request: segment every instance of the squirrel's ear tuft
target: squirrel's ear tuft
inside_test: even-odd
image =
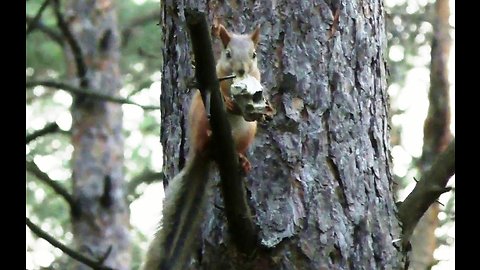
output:
[[[231,35],[222,24],[215,24],[213,28],[213,33],[214,31],[215,36],[220,38],[224,47],[225,48],[226,48],[231,39]]]
[[[260,25],[258,25],[254,31],[250,34],[250,36],[252,40],[255,45],[255,47],[258,43],[260,38]]]

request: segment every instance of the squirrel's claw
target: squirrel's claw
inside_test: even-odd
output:
[[[243,174],[245,175],[251,171],[251,165],[249,161],[245,155],[240,153],[238,153],[240,166],[241,166]]]

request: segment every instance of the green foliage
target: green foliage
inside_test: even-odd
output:
[[[47,75],[50,71],[61,71],[65,70],[65,61],[63,61],[63,47],[37,28],[36,28],[31,32],[27,38],[26,54],[27,66],[35,70],[34,75],[39,77]],[[56,27],[56,21],[51,6],[48,6],[43,12],[39,22],[47,28],[60,33]],[[44,0],[30,0],[27,5],[26,14],[27,18],[33,18],[37,13]],[[32,27],[28,24],[29,27]]]
[[[122,74],[122,96],[142,104],[158,105],[159,101],[160,89],[152,88],[151,84],[160,79],[158,75],[162,65],[161,53],[162,43],[162,34],[161,27],[157,25],[159,18],[146,21],[131,28],[132,22],[155,11],[160,16],[160,2],[148,1],[140,5],[132,1],[116,1],[120,33],[130,29],[130,34],[121,47],[120,69]],[[64,123],[65,131],[46,135],[38,138],[27,145],[27,160],[35,160],[41,169],[71,193],[72,188],[70,161],[73,149],[71,145],[67,126],[71,101],[66,92],[42,87],[26,90],[27,118],[26,133],[29,134],[52,122]],[[160,127],[160,111],[147,112],[130,105],[124,105],[125,167],[124,173],[127,182],[145,170],[158,171],[162,164],[155,164],[152,158],[160,153],[160,144],[158,139]],[[26,172],[26,200],[27,216],[42,227],[49,228],[48,233],[67,245],[71,242],[70,223],[70,209],[65,200],[32,174]],[[45,33],[37,28],[26,36],[26,60],[27,80],[66,80],[66,64],[64,53],[69,44],[60,45]],[[139,230],[133,227],[131,231],[133,247],[132,269],[138,269],[145,248],[146,238]],[[43,12],[40,22],[51,30],[60,33],[50,4]],[[26,13],[28,18],[33,18],[44,0],[28,0]],[[42,158],[51,161],[52,166],[42,167],[40,165]],[[59,257],[50,266],[54,267],[61,261]],[[59,254],[53,246],[50,250],[53,254]]]
[[[138,245],[133,245],[132,248],[132,260],[131,269],[133,270],[140,269],[140,267],[143,261],[145,255],[145,251]],[[132,238],[132,242],[137,243],[148,243],[149,241],[146,236],[136,229],[134,228],[131,232]]]
[[[66,231],[68,231],[70,227],[69,212],[69,207],[61,197],[48,187],[33,176],[27,173],[27,187],[26,191],[27,211],[32,216],[43,226],[47,226],[54,229],[48,231],[54,237],[60,241],[68,244],[71,239],[66,238]]]
[[[149,133],[153,132],[158,131],[158,120],[154,117],[151,115],[147,115],[144,120],[139,127],[142,132]]]
[[[398,84],[402,86],[404,85],[406,75],[409,70],[414,67],[414,59],[419,55],[419,49],[425,46],[429,47],[432,37],[432,21],[434,10],[433,11],[434,0],[429,0],[422,4],[419,2],[405,1],[389,6],[387,0],[386,11],[386,26],[388,42],[388,51],[390,56],[392,56],[392,50],[398,50],[403,51],[403,57],[393,58],[389,56],[389,82]]]
[[[386,1],[386,25],[388,44],[387,50],[389,74],[388,81],[390,86],[395,86],[399,88],[398,92],[394,94],[390,94],[390,100],[395,101],[402,95],[402,91],[406,91],[405,86],[408,72],[419,65],[428,67],[429,61],[419,63],[418,59],[421,53],[420,48],[427,48],[429,51],[433,33],[432,23],[432,19],[434,15],[434,0],[428,0],[421,3],[418,1],[393,1],[396,3],[388,5],[392,1]],[[408,173],[403,177],[395,176],[396,182],[400,184],[398,188],[402,189],[413,180],[411,175],[416,175],[416,163],[412,161]],[[392,146],[403,145],[402,140],[403,126],[391,123]],[[406,112],[396,106],[394,101],[390,111],[391,120],[397,115],[401,115]],[[415,162],[416,157],[410,156],[410,157]],[[429,59],[430,55],[422,55]]]
[[[26,53],[27,67],[31,68],[35,71],[34,74],[35,77],[41,77],[48,76],[49,72],[56,71],[63,75],[66,67],[65,62],[63,60],[63,48],[57,43],[53,41],[48,37],[44,34],[37,31],[33,31],[29,36],[27,40]]]
[[[393,118],[405,114],[405,108],[401,109],[395,106],[395,102],[403,93],[411,90],[406,88],[407,75],[412,69],[421,67],[429,69],[430,65],[430,50],[433,37],[433,24],[435,16],[435,0],[417,1],[395,1],[395,5],[389,5],[390,1],[386,0],[386,26],[388,42],[389,68],[389,84],[394,86],[399,90],[394,93],[389,95],[394,104],[391,108],[390,116]],[[410,163],[404,176],[395,175],[396,184],[398,182],[397,190],[402,191],[408,185],[413,183],[413,177],[419,178],[419,174],[418,165],[419,157],[415,157],[406,151],[404,147],[406,138],[402,138],[403,130],[402,124],[391,124],[392,145],[403,148],[405,155],[409,155]],[[440,206],[440,213],[439,217],[444,216],[445,218],[440,218],[440,223],[436,232],[438,242],[438,246],[445,245],[452,245],[454,238],[450,237],[447,232],[449,227],[454,226],[454,219],[450,218],[454,216],[455,202],[455,196],[453,191],[444,195],[448,196],[446,206]],[[422,87],[418,87],[415,91],[425,91],[425,98],[428,90]],[[421,133],[424,130],[413,131],[408,131]]]
[[[161,27],[157,25],[160,19],[160,3],[148,2],[140,6],[132,5],[132,3],[127,1],[120,1],[118,7],[118,14],[121,32],[122,32],[122,48],[121,69],[126,74],[124,83],[137,83],[134,87],[134,91],[143,84],[150,84],[154,81],[150,77],[153,72],[159,71],[162,64],[161,52],[162,44],[162,32]],[[156,12],[159,18],[151,20],[139,27],[131,27],[132,23],[140,16],[146,16]],[[125,35],[126,31],[130,34]]]

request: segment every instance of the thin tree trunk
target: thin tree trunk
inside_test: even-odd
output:
[[[437,247],[437,243],[435,234],[435,230],[438,226],[438,217],[439,209],[438,204],[433,204],[427,211],[418,223],[412,235],[411,241],[412,249],[411,261],[409,269],[416,270],[425,270],[430,269],[435,263],[433,253]]]
[[[129,210],[126,204],[125,187],[123,167],[122,105],[80,96],[76,96],[72,105],[72,143],[74,147],[72,162],[73,193],[78,206],[72,213],[72,224],[75,247],[80,251],[95,258],[100,258],[111,249],[103,264],[118,270],[129,269],[131,259],[129,229]],[[80,48],[87,71],[84,81],[78,78],[78,63],[70,50],[67,54],[69,75],[75,83],[79,81],[81,86],[99,90],[104,94],[117,96],[121,85],[119,66],[119,35],[117,27],[115,1],[104,1],[70,0],[65,11],[65,19]],[[71,269],[90,269],[80,263],[72,263]]]
[[[437,0],[435,4],[435,19],[433,27],[434,34],[432,42],[430,74],[429,107],[428,114],[424,126],[424,139],[423,150],[419,165],[420,174],[423,174],[432,164],[433,159],[446,148],[451,139],[451,135],[449,127],[450,123],[449,89],[448,70],[448,63],[450,47],[450,32],[449,19],[450,13],[448,0]],[[412,246],[411,269],[418,270],[430,269],[435,263],[433,253],[437,247],[435,231],[438,226],[438,222],[439,204],[433,204],[419,222],[412,236]]]
[[[191,95],[187,90],[187,83],[193,76],[190,54],[190,45],[185,26],[184,7],[195,7],[207,13],[211,23],[217,17],[233,32],[251,32],[257,24],[261,24],[262,37],[257,51],[263,84],[266,88],[268,96],[278,113],[271,122],[259,126],[256,140],[248,154],[253,169],[247,179],[248,198],[261,239],[256,255],[248,258],[236,251],[228,235],[220,189],[214,186],[201,234],[201,246],[195,257],[195,269],[400,269],[403,258],[394,240],[400,238],[400,227],[397,219],[392,184],[386,81],[384,8],[382,1],[226,1],[163,1],[165,34],[164,65],[162,81],[162,141],[165,156],[164,173],[171,179],[178,171],[187,152],[185,117]],[[220,47],[219,41],[215,41],[217,54]]]

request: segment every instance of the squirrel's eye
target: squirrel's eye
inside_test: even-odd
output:
[[[227,50],[226,52],[226,56],[229,60],[231,57],[231,52]]]
[[[256,52],[253,52],[252,58],[255,59],[257,55]]]

